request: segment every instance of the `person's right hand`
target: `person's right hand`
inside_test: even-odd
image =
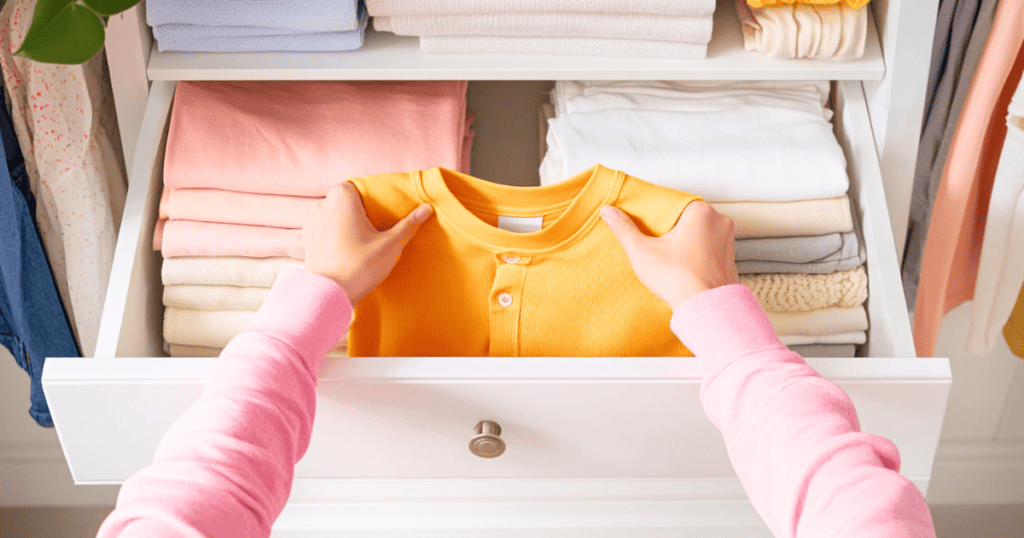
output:
[[[623,247],[634,271],[643,285],[674,309],[694,295],[706,290],[739,282],[735,261],[734,224],[730,218],[721,215],[705,202],[699,201],[688,204],[671,231],[660,237],[649,237],[637,229],[630,217],[617,208],[606,206],[601,209],[601,216]]]

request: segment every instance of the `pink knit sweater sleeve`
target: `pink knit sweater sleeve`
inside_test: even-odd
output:
[[[263,305],[245,332],[234,338],[214,362],[213,370],[199,399],[172,425],[159,444],[153,463],[126,480],[120,491],[116,507],[100,528],[98,537],[268,537],[273,523],[284,507],[291,489],[294,467],[308,447],[316,405],[317,368],[322,357],[337,343],[350,324],[352,307],[342,289],[329,279],[293,267],[283,269]]]
[[[700,360],[704,377],[699,395],[706,414],[722,434],[732,464],[753,505],[776,537],[838,537],[879,538],[935,537],[935,533],[928,508],[919,489],[899,473],[900,462],[897,447],[886,438],[861,432],[855,409],[848,395],[837,385],[819,376],[798,354],[790,351],[780,342],[754,294],[739,284],[717,288],[698,294],[676,308],[671,323],[673,331]]]

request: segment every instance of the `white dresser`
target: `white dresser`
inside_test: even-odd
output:
[[[701,378],[695,358],[482,358],[476,357],[326,359],[321,370],[317,417],[309,451],[298,466],[292,498],[275,527],[274,537],[550,537],[771,536],[747,500],[732,470],[719,433],[707,419],[696,396]],[[923,89],[923,79],[895,77],[887,57],[901,58],[914,51],[881,46],[878,38],[895,39],[894,23],[909,18],[898,0],[874,1],[875,20],[866,58],[849,63],[773,60],[743,50],[731,1],[721,5],[707,60],[666,60],[484,55],[422,55],[414,38],[371,34],[360,52],[331,54],[204,54],[137,51],[152,82],[131,150],[130,184],[95,358],[48,358],[43,381],[60,439],[76,484],[117,484],[148,463],[163,432],[199,394],[213,359],[171,359],[163,352],[160,257],[151,246],[162,182],[164,147],[176,80],[224,79],[467,79],[471,81],[470,103],[480,123],[497,117],[536,118],[535,96],[495,96],[544,86],[519,82],[574,79],[832,79],[836,133],[849,161],[850,195],[861,218],[868,255],[870,328],[863,358],[807,360],[818,372],[842,386],[855,402],[863,430],[891,438],[900,449],[903,474],[927,491],[951,380],[947,359],[915,357],[893,238],[887,195],[904,205],[909,186],[886,186],[882,169],[906,169],[906,158],[880,162],[878,150],[921,126],[919,109],[909,127],[886,121],[922,98],[893,93],[892,87]],[[515,133],[515,147],[486,149],[504,139],[488,135],[476,138],[473,174],[488,179],[488,170],[510,169],[502,160],[522,148],[516,184],[536,184],[537,125],[531,133]],[[497,423],[505,452],[494,459],[476,456],[469,445],[482,421]],[[144,23],[135,20],[140,48],[152,42]],[[936,0],[915,3],[934,11]],[[132,50],[110,53],[130,58]]]

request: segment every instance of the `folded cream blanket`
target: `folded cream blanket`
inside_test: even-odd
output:
[[[834,307],[853,307],[862,305],[867,299],[868,291],[866,271],[863,266],[852,270],[823,275],[801,274],[772,274],[740,275],[740,283],[749,288],[759,300],[765,310],[771,312],[805,312]]]
[[[204,311],[173,308],[165,308],[164,319],[164,338],[167,343],[218,348],[224,348],[234,337],[243,332],[256,314],[254,311]],[[338,346],[347,345],[347,335],[340,340]]]
[[[707,43],[712,37],[713,16],[677,16],[640,13],[536,12],[515,13],[454,14],[442,15],[378,17],[373,20],[376,31],[390,32],[401,35],[421,36],[466,35],[541,36],[573,36],[635,39],[639,36],[653,40]]]
[[[840,232],[849,232],[853,230],[853,220],[848,195],[830,198],[784,202],[716,202],[711,204],[716,211],[734,220],[736,239],[789,237],[800,236],[816,236]]]
[[[218,285],[165,285],[163,291],[163,302],[164,306],[184,309],[210,311],[225,310],[250,311],[258,311],[271,288]]]
[[[365,4],[371,16],[428,16],[437,15],[527,12],[564,12],[643,13],[694,16],[708,16],[714,13],[716,0],[366,0]]]
[[[821,337],[820,336],[864,331],[868,330],[868,320],[865,308],[861,306],[854,307],[836,307],[821,309],[805,312],[768,312],[768,316],[778,335],[792,336],[796,335]],[[810,343],[824,343],[819,341]],[[836,342],[840,343],[852,343],[850,342]]]
[[[163,285],[222,285],[271,288],[281,269],[290,266],[301,266],[303,261],[290,258],[265,258],[261,259],[238,257],[180,257],[162,259],[161,277]]]
[[[854,9],[858,9],[868,4],[870,0],[746,0],[747,4],[752,7],[765,7],[791,5],[797,4],[812,5],[833,5],[842,4]]]
[[[864,344],[867,340],[866,331],[854,331],[850,332],[827,335],[779,335],[780,340],[785,346],[820,344]]]
[[[169,344],[169,353],[171,357],[218,357],[222,351],[222,348],[212,347],[181,345],[179,344]],[[347,346],[341,346],[333,349],[324,356],[328,357],[347,357]],[[818,356],[826,356],[824,355],[815,355]]]
[[[661,40],[562,36],[478,36],[457,35],[453,36],[424,36],[420,38],[420,48],[427,53],[440,53],[547,54],[604,56],[617,57],[648,57],[698,59],[706,57],[707,51],[707,43],[697,43]]]
[[[771,57],[790,58],[810,58],[840,60],[852,60],[863,56],[867,39],[868,9],[854,9],[842,4],[829,6],[801,5],[757,8],[748,6],[745,0],[736,0],[736,7],[740,20],[746,50],[763,52]]]

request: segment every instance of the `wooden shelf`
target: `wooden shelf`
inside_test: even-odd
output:
[[[806,80],[882,80],[885,68],[874,18],[870,22],[864,58],[846,62],[800,59],[772,59],[760,53],[744,51],[740,26],[732,2],[720,2],[715,16],[714,31],[707,58],[694,60],[522,54],[425,54],[419,49],[418,38],[369,31],[362,49],[349,52],[319,53],[270,52],[258,53],[206,53],[160,52],[154,43],[148,66],[150,80],[696,80],[700,79],[741,80],[749,79]]]

